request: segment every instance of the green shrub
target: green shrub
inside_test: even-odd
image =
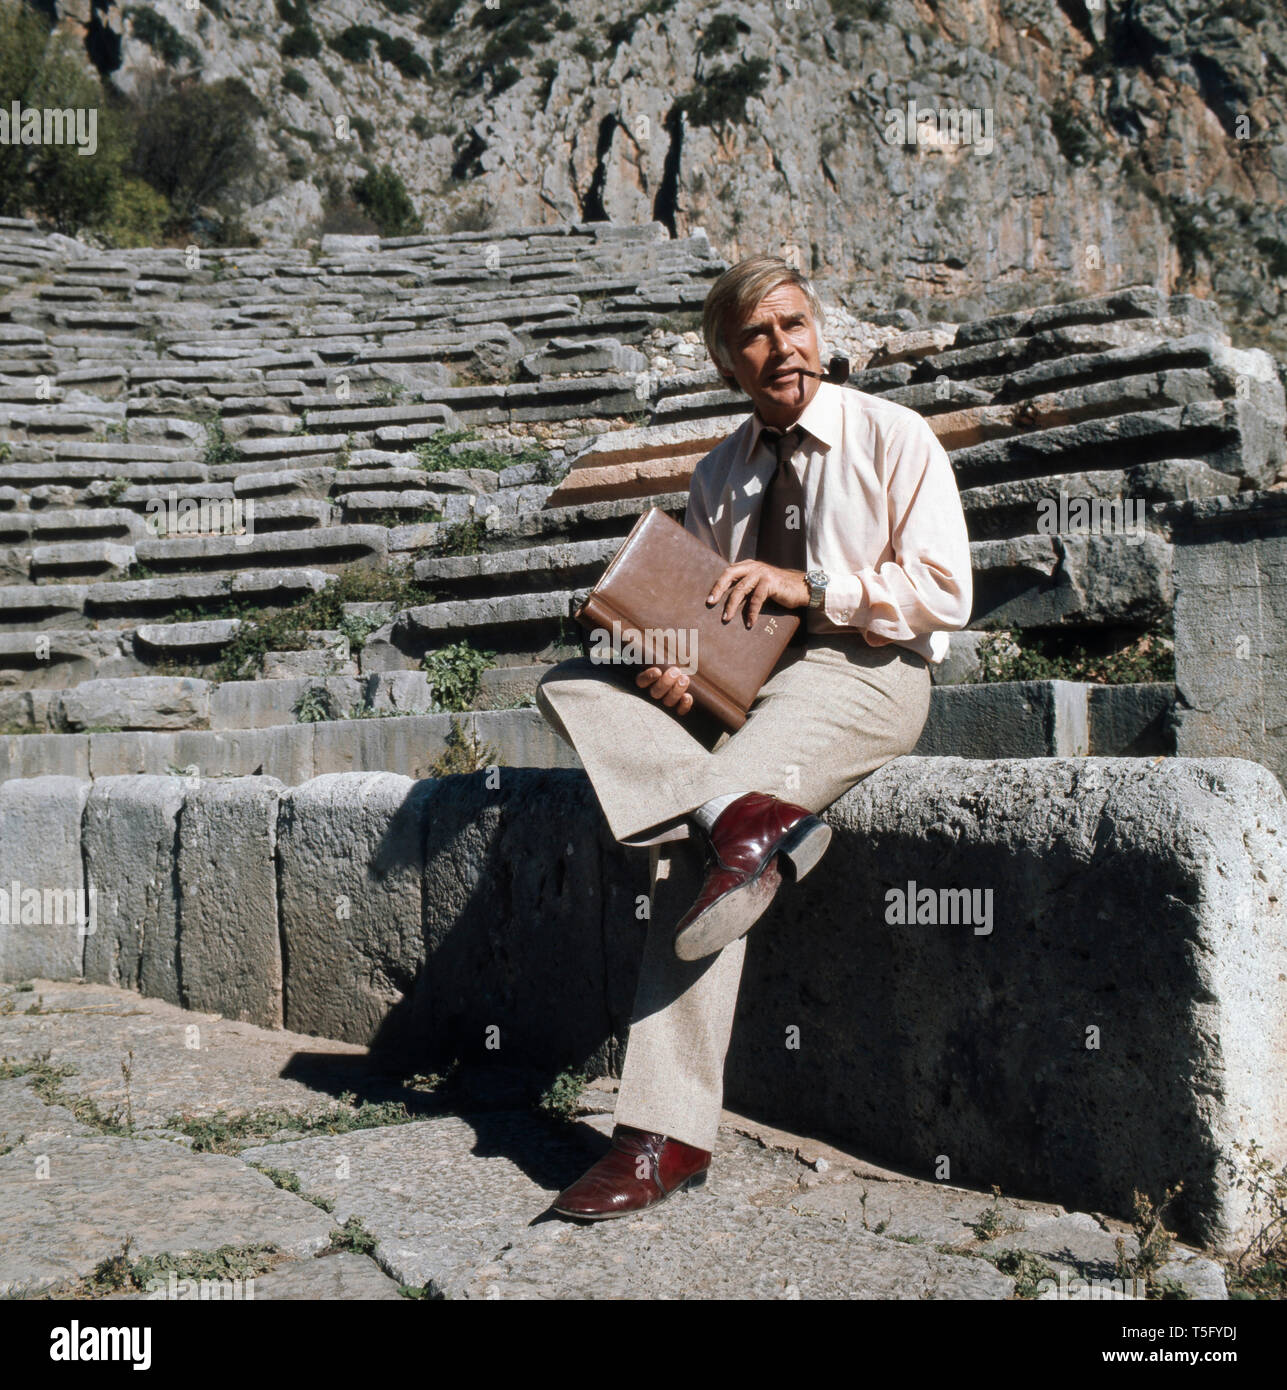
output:
[[[485,525],[475,517],[448,526],[439,536],[434,546],[434,553],[440,555],[466,555],[480,553],[485,532]]]
[[[365,62],[370,60],[370,47],[374,43],[381,58],[397,67],[405,76],[424,79],[431,76],[431,70],[423,58],[418,54],[409,40],[403,37],[394,37],[369,25],[351,25],[327,41],[329,45],[350,62]]]
[[[0,91],[6,104],[12,99],[31,105],[30,96],[42,67],[50,32],[50,21],[14,0],[0,2]],[[30,149],[19,144],[0,144],[0,215],[19,216],[25,211],[28,190],[27,171]],[[93,162],[82,157],[81,163]]]
[[[575,1118],[578,1103],[589,1078],[582,1072],[569,1069],[559,1074],[537,1102],[538,1108],[553,1118],[568,1122]]]
[[[393,37],[379,32],[376,37],[377,45],[381,58],[395,66],[406,77],[425,80],[432,76],[430,67],[415,49],[409,40],[403,37]]]
[[[837,31],[844,32],[849,30],[855,22],[862,20],[874,22],[885,21],[889,16],[889,0],[830,0],[832,13],[835,18]]]
[[[228,187],[253,172],[258,159],[252,131],[253,122],[264,114],[261,105],[240,78],[227,78],[212,84],[185,82],[150,99],[150,104],[139,114],[131,171],[167,197],[177,219],[189,219],[199,206],[215,203]]]
[[[999,634],[989,634],[979,645],[981,681],[1067,680],[1103,684],[1120,684],[1175,681],[1174,644],[1162,631],[1143,634],[1124,648],[1088,652],[1077,634],[1035,630],[1013,634],[1013,647]]]
[[[286,23],[294,27],[309,27],[311,23],[307,8],[306,0],[276,0],[275,6],[279,17]]]
[[[1062,105],[1052,108],[1050,115],[1052,131],[1062,155],[1070,164],[1081,165],[1091,161],[1097,149],[1095,140],[1082,124],[1075,119]]]
[[[320,56],[322,49],[321,39],[313,28],[300,27],[291,30],[281,39],[280,50],[282,57],[287,59],[306,58],[316,59]]]
[[[474,440],[476,436],[472,429],[438,430],[428,439],[417,446],[416,453],[421,466],[430,472],[461,468],[486,468],[498,472],[510,466],[527,462],[540,463],[547,458],[546,450],[538,444],[527,445],[518,454],[504,454],[484,444],[468,449],[453,451],[451,446]]]
[[[1266,256],[1268,269],[1271,276],[1278,278],[1287,277],[1287,241],[1270,237],[1261,237],[1256,242],[1256,249]]]
[[[699,53],[704,56],[736,49],[739,31],[749,33],[749,27],[735,15],[726,12],[715,15],[709,23],[698,46]]]
[[[377,225],[382,236],[389,237],[412,235],[423,231],[423,222],[417,213],[401,178],[387,163],[379,170],[366,175],[354,185],[353,194],[357,201]]]
[[[237,446],[227,439],[220,417],[216,414],[205,416],[202,422],[206,427],[206,439],[203,456],[203,463],[208,466],[216,466],[237,461],[240,457],[240,451]]]
[[[690,125],[707,126],[746,120],[745,105],[747,98],[760,94],[765,85],[770,64],[766,58],[756,57],[708,75],[703,86],[679,99],[678,104],[687,114]]]
[[[428,775],[433,778],[472,773],[490,766],[499,766],[502,762],[499,753],[492,745],[478,742],[476,733],[471,731],[467,736],[458,719],[453,718],[451,730],[446,739],[446,750],[429,766]]]
[[[293,68],[289,68],[283,73],[282,85],[285,90],[302,97],[307,95],[309,91],[309,85],[307,80],[301,72]]]
[[[125,10],[125,16],[131,20],[134,35],[154,50],[168,66],[175,67],[185,59],[194,66],[199,66],[202,60],[201,52],[190,41],[180,34],[168,20],[150,8],[130,7]]]
[[[419,26],[419,32],[432,37],[440,37],[452,28],[457,14],[465,0],[432,0]]]
[[[467,640],[462,640],[428,654],[422,659],[422,666],[429,677],[433,692],[435,710],[461,712],[468,710],[477,695],[483,671],[487,669],[496,655],[494,651],[476,651]]]
[[[35,72],[30,74],[26,91],[21,94],[32,108],[96,110],[96,149],[92,157],[82,156],[76,143],[0,147],[18,154],[12,170],[17,182],[17,200],[52,221],[58,231],[71,235],[82,227],[99,227],[111,215],[115,193],[129,156],[129,134],[118,108],[105,102],[101,84],[71,34],[64,30],[51,35]]]
[[[537,72],[543,81],[539,99],[539,103],[543,105],[547,102],[551,93],[553,84],[559,73],[559,62],[552,58],[545,58],[538,65]]]
[[[520,80],[521,76],[519,69],[509,62],[493,72],[491,92],[493,96],[503,92]]]
[[[413,580],[370,570],[346,570],[319,593],[309,594],[289,606],[274,611],[242,600],[232,599],[206,606],[202,617],[242,617],[243,624],[221,655],[213,676],[217,680],[245,680],[257,675],[263,654],[268,651],[303,650],[306,631],[339,630],[349,635],[353,628],[346,629],[345,605],[353,603],[388,603],[399,609],[431,602],[434,594],[427,586]]]
[[[140,179],[124,178],[112,190],[109,212],[100,229],[115,247],[157,246],[162,240],[165,226],[171,220],[172,212],[167,199]]]
[[[344,30],[328,39],[328,45],[348,61],[355,62],[365,62],[370,60],[370,44],[379,32],[372,27],[364,25],[350,25]]]

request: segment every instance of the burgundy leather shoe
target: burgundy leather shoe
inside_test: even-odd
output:
[[[559,1214],[591,1221],[628,1215],[662,1201],[681,1188],[703,1185],[712,1154],[661,1134],[646,1132],[627,1125],[615,1125],[612,1136],[612,1148],[579,1179],[557,1197],[550,1208]]]
[[[805,808],[759,792],[747,793],[728,805],[717,818],[709,835],[708,872],[698,899],[676,925],[673,948],[679,958],[690,962],[714,953],[746,933],[771,904],[784,874],[797,882],[818,862],[832,838],[830,826]]]

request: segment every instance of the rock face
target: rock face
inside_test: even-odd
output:
[[[1104,0],[942,0],[927,8],[902,0],[767,7],[682,0],[641,8],[627,0],[567,9],[568,27],[534,25],[526,7],[433,6],[431,13],[342,0],[270,7],[261,0],[225,0],[217,8],[164,0],[151,7],[190,48],[158,38],[122,5],[63,0],[55,6],[78,32],[113,36],[89,47],[114,86],[133,94],[166,58],[177,72],[243,79],[266,108],[258,132],[263,168],[244,191],[243,208],[280,200],[308,169],[317,183],[360,178],[363,158],[395,168],[429,227],[485,227],[495,212],[520,223],[659,220],[680,236],[701,225],[730,261],[765,250],[795,256],[834,296],[881,309],[940,303],[957,319],[1020,303],[1037,286],[1086,294],[1137,280],[1172,287],[1192,271],[1194,285],[1270,331],[1282,310],[1284,225],[1287,16],[1272,0]],[[359,45],[346,57],[332,43],[355,24],[384,35]]]

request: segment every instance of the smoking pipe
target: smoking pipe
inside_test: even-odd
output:
[[[834,384],[843,384],[848,378],[850,370],[850,362],[846,356],[839,354],[834,354],[825,373],[816,373],[804,368],[795,369],[803,374]]]

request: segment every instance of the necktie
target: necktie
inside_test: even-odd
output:
[[[781,568],[796,570],[807,570],[804,524],[804,491],[789,462],[801,442],[802,430],[796,428],[785,433],[764,429],[761,436],[778,458],[778,468],[766,492],[761,508],[755,558]],[[801,610],[799,627],[791,640],[791,647],[804,646],[807,629],[806,614]]]
[[[755,558],[780,568],[802,570],[807,569],[804,524],[804,491],[789,461],[801,442],[802,432],[798,427],[785,433],[764,429],[760,436],[777,455],[778,468],[767,489],[761,508]]]

